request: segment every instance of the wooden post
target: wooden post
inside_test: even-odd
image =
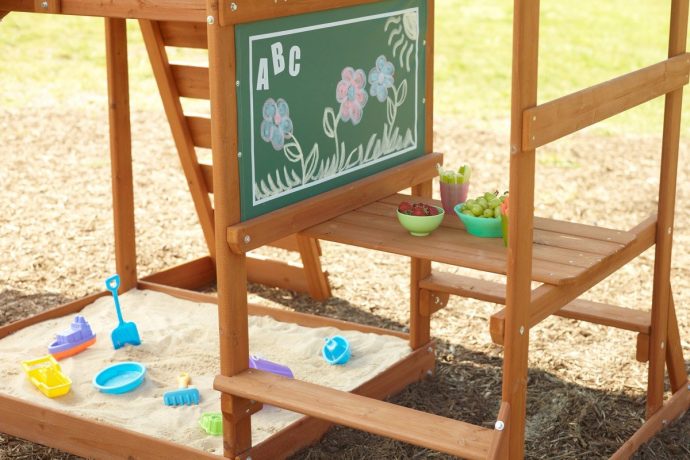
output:
[[[410,345],[412,349],[417,349],[430,342],[430,315],[423,315],[424,304],[428,307],[430,293],[426,290],[422,290],[419,285],[420,281],[431,275],[431,261],[412,257],[411,262],[410,291]],[[433,152],[433,62],[434,40],[434,0],[428,0],[427,5],[426,60],[425,65],[426,78],[425,102],[425,154]],[[412,194],[424,197],[431,197],[433,181],[429,180],[412,188]]]
[[[648,418],[661,408],[663,403],[665,359],[666,355],[669,310],[671,303],[670,278],[678,154],[682,105],[682,87],[666,95],[665,102],[660,181],[658,205],[653,287],[647,400],[646,413]],[[686,48],[688,17],[688,0],[672,0],[668,55],[672,57],[684,53]]]
[[[237,150],[237,121],[235,75],[235,35],[234,26],[221,26],[218,20],[218,0],[209,0],[208,6],[209,22],[207,29],[208,34],[211,110],[215,225],[215,240],[220,343],[220,371],[223,376],[232,376],[247,369],[249,357],[248,330],[246,256],[232,253],[227,243],[226,232],[227,227],[240,221],[239,174]],[[251,422],[247,400],[223,393],[221,397],[221,407],[223,414],[224,455],[233,458],[240,455],[251,447]]]
[[[502,400],[510,405],[510,414],[505,428],[509,430],[508,439],[509,459],[522,459],[524,455],[524,438],[526,407],[526,388],[527,384],[532,258],[535,161],[535,150],[523,150],[522,128],[523,110],[536,105],[538,58],[539,0],[515,0],[514,5],[512,73],[510,162],[510,193],[509,224],[510,244],[508,248],[506,296],[506,310]]]
[[[116,268],[121,280],[120,291],[125,292],[135,287],[137,282],[132,166],[128,76],[126,19],[105,18],[105,22],[107,73],[109,109],[111,166],[114,222]]]

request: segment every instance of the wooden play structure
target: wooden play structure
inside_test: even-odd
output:
[[[218,303],[221,368],[213,387],[222,393],[225,456],[238,459],[281,458],[319,439],[332,424],[341,424],[465,458],[519,459],[523,457],[530,329],[553,314],[638,332],[637,359],[649,362],[646,421],[612,457],[627,458],[656,433],[690,408],[690,389],[675,312],[670,275],[682,93],[690,68],[690,55],[686,53],[688,0],[672,0],[668,58],[650,66],[544,104],[537,101],[539,0],[515,0],[510,155],[510,244],[470,236],[452,215],[431,235],[421,240],[406,233],[395,220],[396,205],[406,197],[398,192],[410,188],[415,199],[431,202],[432,180],[443,157],[432,146],[434,0],[238,0],[223,2],[198,0],[97,2],[90,0],[0,0],[0,16],[13,11],[105,17],[106,28],[116,253],[123,292],[135,287]],[[535,158],[538,147],[660,96],[666,96],[658,212],[627,231],[534,217]],[[138,280],[134,236],[125,18],[139,20],[180,156],[212,256]],[[247,251],[286,238],[296,241],[312,284],[321,286],[315,297],[328,295],[318,260],[317,240],[326,240],[407,256],[411,258],[409,334],[247,304],[247,279],[253,263]],[[446,304],[449,295],[458,295],[506,305],[490,319],[491,337],[504,346],[502,399],[491,429],[379,401],[433,372],[435,359],[429,318]],[[307,326],[325,325],[407,338],[413,353],[349,394],[248,368],[248,315],[266,315]],[[83,455],[107,458],[212,458],[211,454],[0,395],[0,431]],[[656,247],[651,314],[577,298],[652,246]],[[264,403],[304,414],[303,418],[257,445],[251,443],[251,417]],[[35,323],[81,310],[106,291],[0,328],[0,338]],[[208,48],[209,69],[170,65],[164,47]],[[505,285],[432,270],[432,261],[505,275]],[[211,120],[184,115],[179,97],[210,98]],[[340,112],[327,108],[316,115],[317,128],[304,137],[310,104],[324,104],[320,90],[330,100],[336,95]],[[308,79],[313,61],[341,76],[330,87]],[[370,62],[369,84],[384,88],[363,96],[358,52]],[[322,142],[308,152],[307,138],[335,139],[336,156],[325,158]],[[193,146],[212,147],[213,168],[198,164]],[[395,84],[385,85],[383,75],[388,58],[396,66]],[[216,279],[217,298],[193,290]],[[380,137],[367,122],[378,112],[385,130]],[[672,395],[664,402],[665,369],[668,373]],[[356,40],[377,44],[372,51]],[[299,85],[290,79],[302,75]],[[207,194],[213,192],[213,208]]]

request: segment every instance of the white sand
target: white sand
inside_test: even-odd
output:
[[[113,349],[110,334],[118,323],[111,297],[102,297],[82,311],[97,336],[97,342],[84,352],[60,361],[62,369],[73,381],[71,392],[57,399],[47,398],[30,383],[21,368],[20,361],[46,356],[48,345],[57,333],[68,327],[74,315],[39,323],[0,340],[0,392],[38,404],[222,455],[222,437],[209,436],[197,425],[202,412],[219,411],[219,393],[212,389],[213,378],[219,373],[219,347],[216,305],[190,302],[156,292],[134,290],[120,296],[124,320],[136,322],[142,341],[139,347],[127,346],[118,350]],[[407,342],[395,337],[326,328],[308,328],[263,317],[249,317],[250,353],[269,360],[289,366],[297,379],[350,391],[373,377],[411,352]],[[92,379],[99,370],[113,363],[131,360],[143,363],[148,368],[144,383],[132,392],[120,395],[102,394],[92,386]],[[268,406],[252,417],[252,436],[254,445],[299,418],[299,414]],[[176,388],[176,376],[183,371],[188,372],[201,394],[201,404],[197,406],[168,407],[163,404],[162,394]],[[345,366],[333,366],[326,363],[320,353],[324,338],[338,333],[351,341],[352,359]]]

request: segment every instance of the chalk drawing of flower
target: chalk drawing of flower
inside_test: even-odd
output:
[[[381,102],[385,102],[388,96],[388,88],[392,87],[394,83],[394,67],[392,63],[388,61],[384,55],[380,55],[376,60],[375,67],[369,71],[368,79],[370,86],[370,94],[375,97]]]
[[[284,99],[280,98],[276,101],[272,98],[268,98],[264,103],[262,111],[263,115],[263,120],[260,127],[261,137],[265,142],[270,142],[276,151],[281,151],[285,143],[285,139],[291,138],[293,131],[293,124],[289,114],[289,107],[287,103]]]
[[[364,108],[368,99],[368,95],[365,89],[366,83],[366,75],[362,69],[355,70],[349,66],[344,68],[341,74],[341,79],[336,88],[336,100],[341,104],[339,113],[342,120],[346,122],[351,120],[353,125],[357,125],[360,121],[362,117]]]

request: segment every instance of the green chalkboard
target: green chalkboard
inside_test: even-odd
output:
[[[425,115],[425,68],[426,0],[390,0],[360,6],[280,18],[236,26],[236,52],[238,96],[238,134],[242,220],[255,217],[402,163],[423,154]]]

